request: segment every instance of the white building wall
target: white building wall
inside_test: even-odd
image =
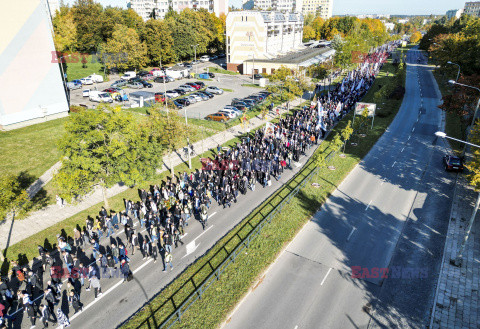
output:
[[[228,9],[227,0],[153,0],[131,0],[131,8],[139,14],[145,21],[149,19],[151,14],[155,9],[156,19],[163,19],[171,6],[174,11],[179,12],[186,8],[195,9],[205,9],[212,13],[215,12],[218,16],[222,13],[228,14]]]

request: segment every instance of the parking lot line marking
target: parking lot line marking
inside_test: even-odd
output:
[[[321,283],[321,285],[323,285],[327,277],[332,269],[333,268],[329,268],[329,269],[327,273],[323,279]]]
[[[368,210],[369,207],[372,201],[372,199],[368,204],[365,210]]]
[[[357,228],[353,227],[352,230],[347,238],[347,241],[349,241],[351,237],[356,229]]]

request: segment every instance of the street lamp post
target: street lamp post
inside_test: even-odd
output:
[[[195,44],[197,45],[191,45],[194,49],[194,53],[195,69],[195,74],[198,74],[198,63],[196,63],[196,50],[199,45],[200,44]]]
[[[186,107],[185,105],[184,110],[185,119],[187,131],[187,143],[188,161],[189,169],[192,169],[191,160],[190,144],[188,134],[188,119],[187,114]]]
[[[450,260],[451,263],[456,266],[461,267],[462,265],[463,254],[466,246],[467,241],[468,241],[475,218],[480,205],[480,193],[478,193],[476,203],[469,221],[469,224],[465,233],[465,235],[460,248],[455,258]],[[443,132],[437,132],[434,134],[438,137],[451,139],[474,147],[480,148],[480,145],[473,144],[468,142],[464,141],[448,136]]]
[[[460,65],[452,62],[450,61],[448,61],[447,64],[456,65],[458,67],[458,71],[457,76],[455,82],[458,82],[460,71]]]
[[[253,64],[252,69],[252,84],[255,84],[254,77],[254,69],[255,71],[254,66],[254,58],[255,60],[254,55],[255,55],[253,52],[252,57],[253,61],[252,66]]]

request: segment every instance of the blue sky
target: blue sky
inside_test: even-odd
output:
[[[416,15],[445,14],[446,10],[463,8],[466,0],[437,0],[433,2],[428,0],[334,0],[333,11],[333,15],[358,14],[401,14]],[[118,6],[126,8],[127,0],[95,0],[103,5],[107,5]],[[242,0],[229,0],[229,4],[237,7],[241,6]],[[75,0],[64,0],[64,4],[72,4]]]

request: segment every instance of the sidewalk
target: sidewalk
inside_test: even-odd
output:
[[[55,204],[46,207],[30,214],[27,218],[14,222],[14,227],[11,228],[12,223],[11,218],[0,226],[0,248],[3,249],[8,245],[10,246],[23,240],[68,218],[103,201],[101,189],[96,189],[89,194],[85,196],[81,202],[74,204],[68,204],[62,208]],[[248,129],[253,129],[263,125],[268,121],[273,120],[275,116],[267,115],[266,120],[262,120],[256,117],[250,119],[250,125],[245,129],[240,125],[235,126],[193,144],[196,153],[201,154],[211,149],[216,149],[217,145],[221,145],[242,134]],[[170,169],[170,158],[174,167],[189,160],[183,158],[184,150],[180,149],[163,158],[163,163],[162,168],[157,170],[157,174]],[[110,198],[128,189],[127,186],[118,184],[107,190],[107,196]],[[54,171],[51,167],[42,177],[42,181],[47,181],[51,179]],[[304,98],[298,98],[290,103],[290,109],[306,101]],[[9,237],[10,229],[12,235]]]
[[[480,324],[480,298],[479,294],[480,278],[480,238],[476,238],[480,231],[480,225],[478,213],[463,255],[463,264],[461,268],[450,264],[450,259],[455,259],[457,252],[461,245],[476,201],[477,194],[469,184],[464,174],[458,174],[455,194],[453,198],[450,222],[447,234],[444,252],[444,258],[437,285],[437,292],[432,312],[431,327],[437,329],[441,328],[456,329],[478,328]]]

